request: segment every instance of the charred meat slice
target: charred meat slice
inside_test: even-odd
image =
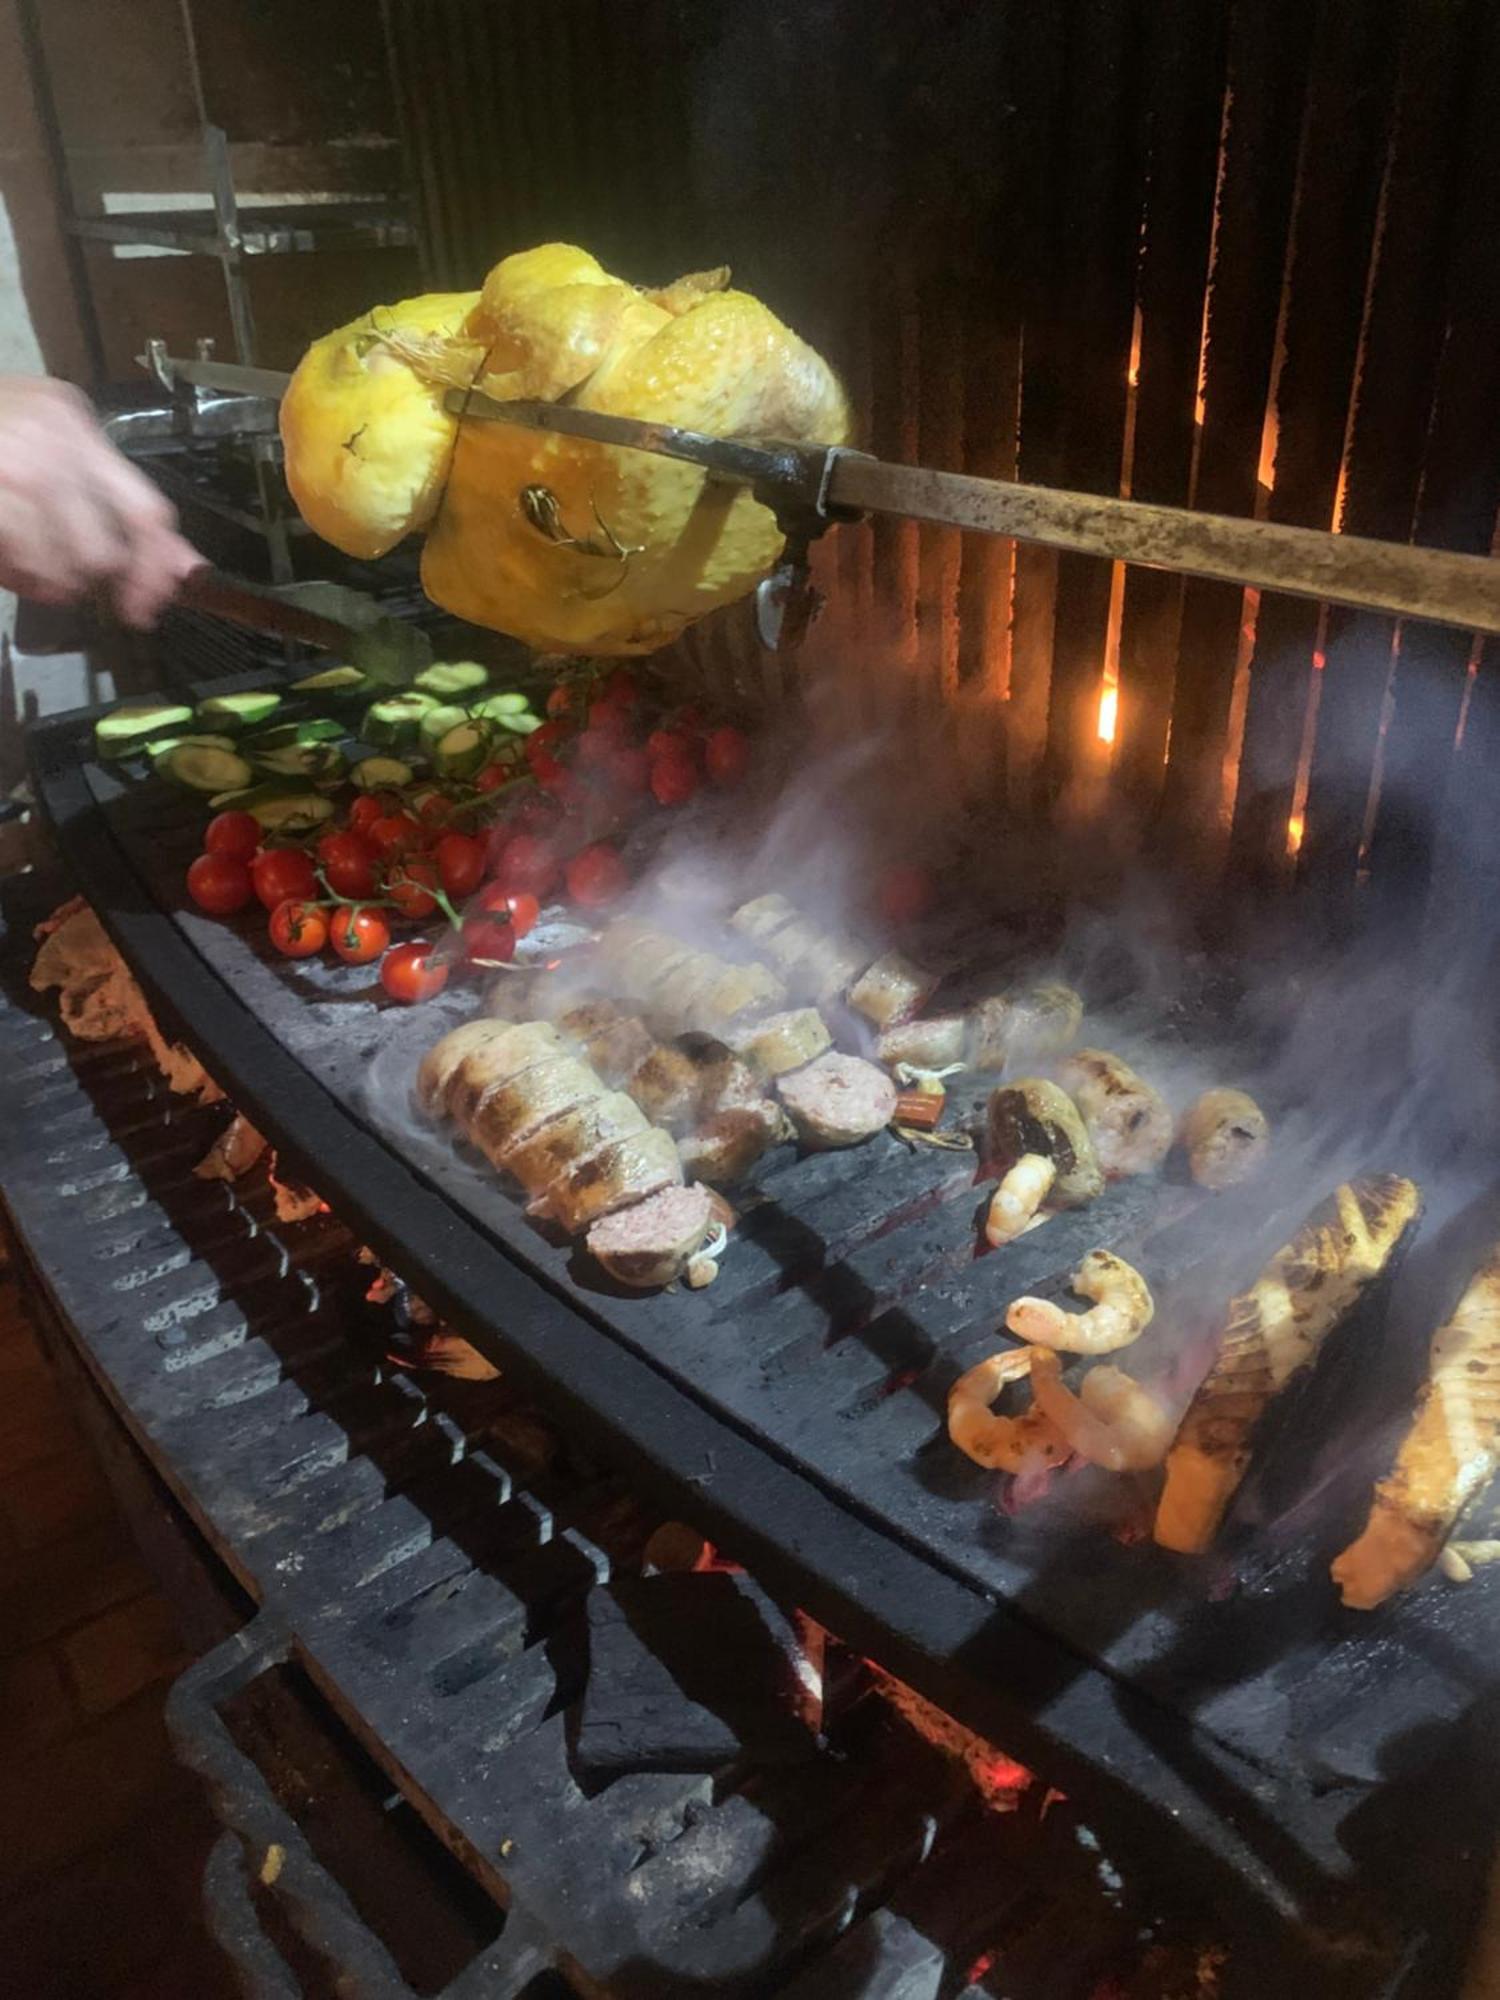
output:
[[[778,1079],[777,1089],[804,1144],[816,1148],[835,1148],[860,1144],[877,1134],[892,1119],[898,1094],[890,1078],[878,1067],[860,1058],[830,1052],[801,1070]]]
[[[1462,1508],[1492,1477],[1500,1460],[1500,1247],[1487,1254],[1448,1321],[1432,1338],[1427,1381],[1420,1393],[1413,1422],[1402,1443],[1390,1474],[1377,1484],[1364,1532],[1331,1565],[1345,1606],[1368,1611],[1413,1582],[1433,1564]]]
[[[913,1016],[929,996],[936,982],[934,977],[898,952],[891,950],[877,959],[855,981],[848,991],[848,1004],[878,1028],[886,1029]]]
[[[466,1127],[468,1136],[493,1164],[499,1165],[507,1148],[553,1118],[607,1094],[599,1077],[586,1065],[571,1056],[560,1056],[537,1063],[508,1081],[493,1086],[480,1097]]]
[[[594,1223],[587,1235],[587,1248],[609,1275],[622,1284],[639,1289],[659,1288],[677,1278],[708,1235],[713,1213],[709,1192],[701,1186],[669,1187]]]
[[[546,1190],[554,1180],[595,1149],[646,1131],[649,1123],[637,1104],[625,1093],[616,1092],[583,1102],[501,1150],[495,1164],[516,1179],[531,1196]]]
[[[1161,1163],[1173,1142],[1173,1117],[1161,1095],[1119,1057],[1107,1051],[1091,1048],[1077,1050],[1059,1069],[1059,1081],[1075,1101],[1087,1125],[1102,1170],[1111,1178],[1149,1172]]]
[[[570,1234],[579,1233],[605,1215],[682,1181],[682,1169],[671,1135],[654,1128],[596,1149],[559,1177],[530,1204],[532,1212],[547,1216]]]
[[[734,1045],[761,1077],[770,1080],[813,1061],[831,1047],[833,1037],[817,1009],[806,1007],[765,1016],[733,1035]]]
[[[1313,1365],[1327,1338],[1379,1276],[1420,1214],[1421,1197],[1414,1183],[1393,1175],[1374,1175],[1340,1186],[1275,1256],[1250,1291],[1231,1301],[1214,1363],[1188,1410],[1166,1463],[1166,1481],[1153,1531],[1158,1544],[1188,1554],[1208,1549],[1250,1464],[1258,1422],[1289,1383]]]

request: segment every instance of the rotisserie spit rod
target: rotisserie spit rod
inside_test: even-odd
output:
[[[476,392],[454,390],[447,399],[449,410],[465,419],[506,422],[651,452],[702,466],[713,478],[749,485],[776,514],[794,554],[830,525],[868,513],[894,515],[1376,612],[1500,634],[1500,562],[1479,556],[886,462],[853,450],[743,442],[549,402],[493,400]],[[278,397],[290,378],[269,371],[156,356],[152,365],[160,378],[189,385]]]

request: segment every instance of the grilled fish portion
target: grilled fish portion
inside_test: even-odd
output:
[[[1421,1196],[1413,1182],[1393,1175],[1373,1175],[1339,1186],[1270,1262],[1251,1290],[1230,1302],[1216,1360],[1192,1402],[1167,1460],[1165,1487],[1158,1506],[1153,1536],[1160,1545],[1189,1554],[1208,1549],[1250,1464],[1256,1427],[1277,1396],[1315,1361],[1325,1341],[1381,1273],[1421,1212]]]
[[[1363,1533],[1332,1564],[1332,1575],[1346,1606],[1368,1611],[1413,1582],[1434,1563],[1461,1509],[1491,1477],[1500,1463],[1500,1245],[1495,1245],[1479,1266],[1448,1322],[1437,1331],[1431,1343],[1428,1377],[1390,1475],[1377,1484]]]

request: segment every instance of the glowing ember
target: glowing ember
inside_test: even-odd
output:
[[[1034,1783],[1032,1772],[1009,1755],[973,1733],[873,1662],[867,1661],[880,1691],[919,1735],[945,1753],[963,1762],[979,1795],[990,1811],[1015,1812],[1023,1793]]]
[[[1099,739],[1106,744],[1112,744],[1115,740],[1118,718],[1118,686],[1107,684],[1101,690],[1098,715],[1097,731]]]
[[[1287,825],[1287,852],[1289,857],[1295,857],[1300,851],[1303,841],[1305,829],[1305,819],[1303,813],[1295,812],[1289,818]]]

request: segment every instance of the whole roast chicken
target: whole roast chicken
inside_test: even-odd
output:
[[[743,596],[775,565],[783,543],[772,514],[743,487],[710,483],[700,468],[647,454],[499,422],[459,421],[444,404],[451,388],[474,388],[495,399],[565,399],[574,407],[700,430],[720,437],[842,444],[850,435],[847,399],[830,367],[753,296],[729,288],[727,269],[693,275],[648,291],[609,275],[587,251],[554,243],[504,258],[476,293],[431,295],[373,311],[315,343],[296,370],[280,411],[288,481],[302,515],[323,538],[356,557],[379,556],[410,532],[427,532],[421,575],[429,596],[457,616],[508,633],[543,651],[627,654],[658,649],[704,613]]]

